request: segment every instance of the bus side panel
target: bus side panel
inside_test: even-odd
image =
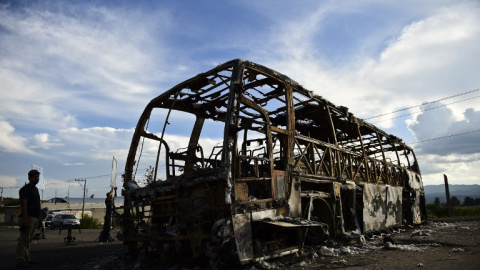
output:
[[[387,189],[387,207],[386,205],[387,213],[385,225],[386,227],[401,226],[403,218],[402,203],[402,198],[403,188],[401,187],[388,186]]]
[[[364,184],[363,189],[363,202],[364,206],[363,211],[363,233],[382,230],[385,228],[386,204],[386,193],[387,187],[373,184]]]
[[[413,224],[421,224],[425,222],[426,221],[425,212],[424,207],[425,209],[424,197],[421,192],[422,191],[414,191],[415,200],[414,201],[412,205],[412,209],[413,221],[412,219]]]

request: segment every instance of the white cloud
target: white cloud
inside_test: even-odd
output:
[[[78,125],[77,119],[85,120],[89,115],[98,115],[120,119],[124,116],[137,115],[139,110],[153,95],[154,85],[168,76],[173,76],[167,65],[160,65],[169,55],[162,47],[161,29],[171,27],[169,14],[160,10],[147,14],[134,9],[113,8],[109,9],[92,5],[57,4],[54,10],[40,4],[18,11],[13,8],[0,8],[0,25],[4,30],[1,36],[0,75],[1,88],[0,95],[2,104],[0,112],[6,119],[24,119],[31,125],[52,130],[61,129]]]
[[[77,163],[65,163],[62,165],[69,166],[82,166],[86,164],[79,162]]]
[[[0,186],[6,188],[13,187],[17,185],[17,182],[15,178],[10,176],[0,175]]]
[[[26,139],[20,136],[14,134],[15,129],[9,122],[5,121],[0,121],[0,147],[3,151],[8,152],[19,153],[34,154],[34,152],[29,149],[26,145],[27,141]]]
[[[415,135],[420,143],[416,147],[419,154],[435,154],[440,156],[454,154],[472,154],[480,152],[480,123],[480,111],[476,111],[471,108],[467,109],[464,113],[464,120],[456,121],[450,108],[443,107],[432,111],[425,112],[417,116],[416,121],[411,123],[408,127]],[[442,138],[437,140],[432,139]]]
[[[447,175],[450,184],[480,184],[480,154],[475,154],[473,155],[448,155],[444,156],[438,155],[422,155],[420,159],[421,164],[427,165],[421,167],[424,184],[438,184],[443,183],[444,175]]]
[[[64,144],[57,139],[54,141],[50,141],[49,138],[50,137],[48,133],[41,133],[39,134],[35,134],[34,137],[35,145],[31,147],[34,148],[39,148],[48,149],[54,147],[62,146]]]
[[[72,191],[77,191],[76,194],[81,194],[83,193],[78,192],[82,190],[78,183],[74,181],[69,181],[67,182],[63,180],[53,179],[48,179],[45,183],[45,189],[44,193],[46,193],[44,198],[47,199],[55,196],[60,197],[67,197],[70,192],[70,196],[73,194]],[[73,196],[77,196],[79,195],[75,195]]]
[[[371,49],[360,48],[340,63],[330,63],[321,50],[324,37],[320,35],[325,27],[322,22],[334,16],[346,16],[346,14],[366,14],[374,6],[368,1],[343,10],[331,4],[314,9],[308,15],[300,16],[294,22],[279,20],[279,25],[272,34],[274,42],[266,43],[264,48],[259,50],[269,57],[265,64],[283,73],[336,104],[349,107],[357,116],[368,117],[416,105],[466,91],[476,89],[480,84],[480,77],[475,74],[480,68],[480,47],[475,45],[480,43],[480,6],[477,2],[467,1],[459,2],[455,5],[447,1],[437,5],[428,3],[423,9],[418,7],[416,20],[399,31],[397,36],[391,36],[382,51],[378,52]],[[392,34],[392,28],[385,32],[379,30],[360,38],[357,42],[363,46],[372,46],[387,38],[381,34]],[[461,117],[464,110],[463,105],[478,106],[478,102],[472,101],[452,106],[455,117]],[[384,128],[390,128],[395,124],[391,119],[380,124]],[[379,29],[390,26],[391,21],[386,21],[385,25],[378,25]],[[403,11],[407,7],[394,7]]]
[[[478,4],[452,6],[447,9],[441,9],[431,16],[423,20],[415,22],[404,28],[399,38],[390,44],[388,48],[383,52],[378,60],[369,64],[366,68],[370,70],[368,79],[375,85],[386,90],[379,98],[388,100],[389,107],[380,108],[381,111],[386,111],[418,104],[422,102],[434,100],[462,92],[475,89],[480,85],[480,78],[473,73],[480,68],[480,47],[472,44],[480,44],[480,8]],[[453,106],[455,115],[461,115],[464,109],[460,109],[462,104],[458,107]],[[391,98],[392,93],[396,94],[395,98]]]
[[[59,131],[59,138],[67,144],[68,144],[68,149],[63,149],[62,152],[66,155],[75,158],[75,157],[84,159],[86,158],[94,160],[111,160],[113,156],[127,157],[129,146],[129,142],[133,134],[134,129],[117,129],[109,127],[92,127],[83,129],[71,128]],[[77,161],[75,162],[67,162],[72,164],[83,163],[83,162]]]
[[[5,61],[4,54],[0,54],[0,104],[0,114],[5,119],[19,123],[16,125],[22,125],[40,128],[49,128],[62,127],[75,124],[77,122],[70,112],[60,110],[53,105],[57,102],[61,104],[63,99],[67,97],[67,93],[55,88],[55,86],[44,81],[23,73],[15,71],[15,68],[8,67],[8,60]]]

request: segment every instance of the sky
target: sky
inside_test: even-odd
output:
[[[0,191],[3,197],[18,198],[18,189],[27,182],[27,172],[33,167],[43,170],[44,186],[41,195],[44,200],[53,197],[82,197],[85,181],[87,196],[102,197],[110,190],[113,156],[118,161],[118,174],[123,171],[133,132],[141,112],[150,100],[179,83],[224,62],[237,58],[253,61],[278,71],[339,106],[347,106],[355,115],[402,139],[414,148],[425,185],[442,185],[446,174],[450,184],[480,184],[480,14],[480,2],[475,0],[433,0],[377,1],[372,0],[320,1],[253,0],[237,1],[100,1],[0,0]],[[117,185],[122,186],[118,176]]]

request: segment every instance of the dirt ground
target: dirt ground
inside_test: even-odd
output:
[[[367,235],[352,240],[348,243],[340,243],[331,241],[322,246],[307,246],[302,254],[267,261],[260,263],[239,267],[235,269],[287,269],[291,270],[304,269],[443,269],[480,269],[480,217],[465,219],[449,219],[429,221],[426,225],[402,228],[390,234]],[[66,230],[59,235],[59,231],[47,229],[47,240],[37,240],[31,245],[32,257],[40,262],[30,269],[66,269],[70,270],[85,269],[96,269],[100,270],[113,269],[117,270],[130,269],[209,269],[204,267],[193,267],[184,263],[175,265],[163,265],[156,262],[145,264],[145,260],[134,262],[125,259],[126,249],[120,241],[105,243],[95,242],[101,230],[83,230],[80,234],[77,229],[71,232],[77,238],[72,245],[65,245]],[[14,252],[17,238],[19,234],[18,228],[6,227],[0,229],[0,269],[15,269],[15,259]]]
[[[449,219],[430,221],[425,225],[413,227],[407,227],[391,234],[365,235],[365,242],[352,240],[349,245],[334,243],[332,247],[325,246],[321,247],[308,247],[305,252],[305,256],[292,259],[283,259],[276,262],[268,262],[277,269],[389,269],[480,269],[480,217],[466,219]]]

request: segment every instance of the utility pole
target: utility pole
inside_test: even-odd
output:
[[[453,211],[450,198],[449,187],[447,175],[444,174],[444,178],[445,188],[446,194],[447,206],[449,217],[452,217],[453,215]]]
[[[85,198],[86,186],[86,179],[75,179],[75,181],[80,181],[78,182],[82,181],[84,182],[83,189],[84,190],[83,194],[83,198],[82,213],[82,221],[84,217]]]

